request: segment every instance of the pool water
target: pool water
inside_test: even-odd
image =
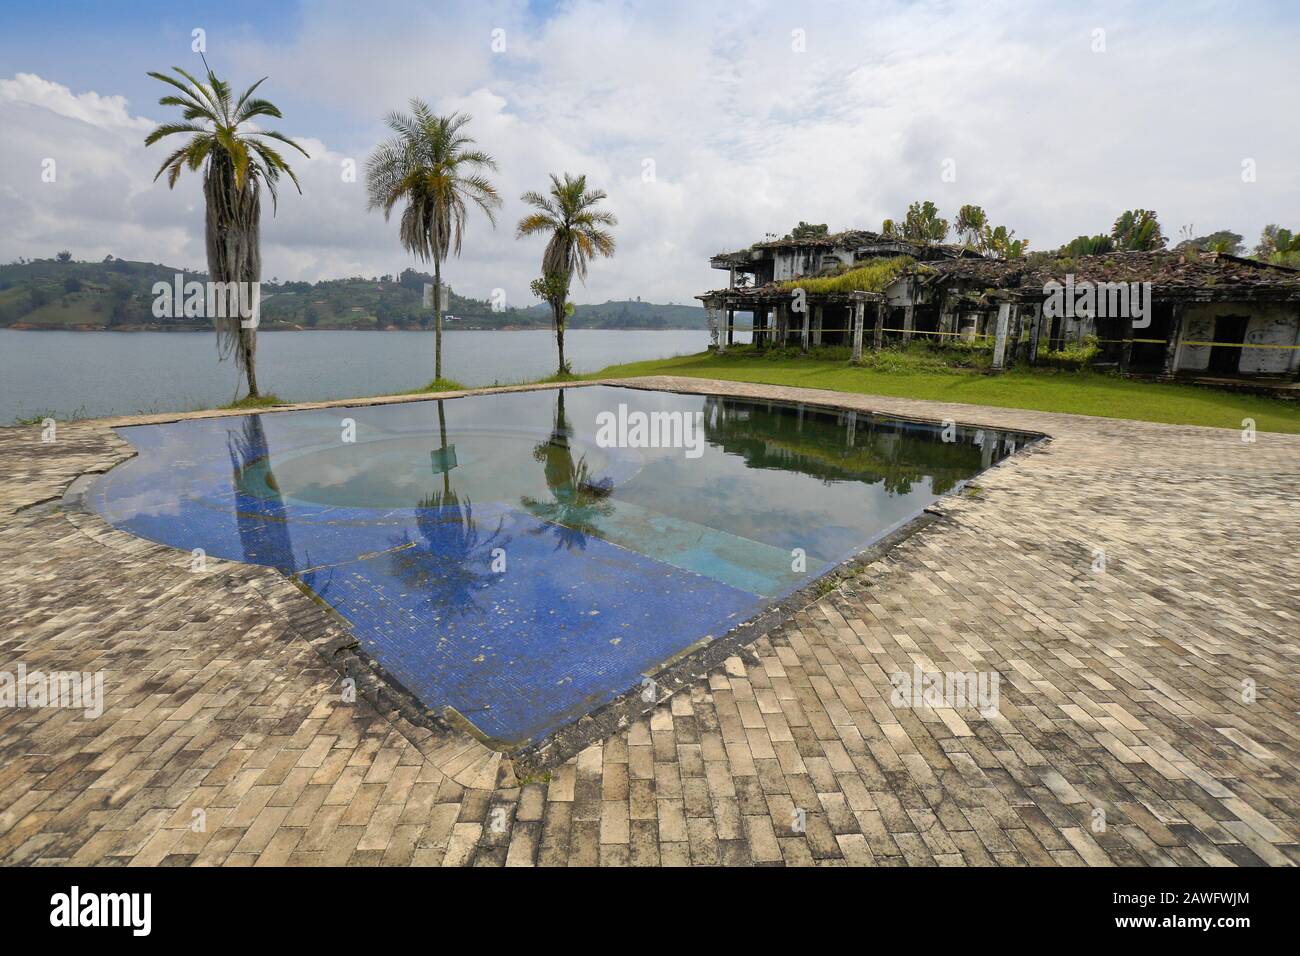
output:
[[[1033,439],[1027,435],[905,421],[806,406],[596,386],[383,405],[192,420],[119,429],[140,454],[102,477],[91,490],[91,504],[109,523],[147,539],[212,556],[274,567],[308,587],[349,622],[364,649],[426,707],[441,715],[452,709],[498,746],[520,746],[537,740],[626,692],[687,648],[727,632],[917,515],[935,500]],[[657,425],[647,429],[609,427],[616,415],[633,422],[640,412]]]

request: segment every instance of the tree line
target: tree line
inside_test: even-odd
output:
[[[882,235],[923,246],[946,244],[951,235],[961,246],[989,256],[1016,260],[1028,254],[1030,241],[1015,237],[1015,231],[1003,226],[993,226],[985,210],[979,205],[967,204],[960,207],[954,220],[944,218],[933,201],[912,202],[901,219],[884,219],[881,229]],[[1300,269],[1300,233],[1270,223],[1264,227],[1256,245],[1249,250],[1241,234],[1224,229],[1197,236],[1193,226],[1184,226],[1180,231],[1182,238],[1174,247],[1174,251],[1214,252],[1242,256],[1248,254],[1261,261]],[[1120,213],[1108,233],[1080,236],[1045,254],[1060,259],[1122,251],[1159,251],[1169,246],[1155,210],[1133,209]],[[829,234],[827,225],[800,221],[787,238],[799,239],[823,237]]]

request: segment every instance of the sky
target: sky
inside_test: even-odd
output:
[[[264,203],[263,278],[304,279],[390,274],[417,263],[400,246],[394,221],[366,209],[365,158],[387,135],[383,117],[417,95],[441,112],[468,112],[471,135],[500,165],[493,177],[505,201],[495,226],[473,213],[461,254],[443,273],[458,293],[483,298],[502,288],[510,305],[532,305],[527,283],[540,272],[543,238],[515,239],[524,190],[545,190],[550,172],[585,173],[618,218],[616,256],[593,264],[577,302],[630,298],[679,303],[726,282],[707,257],[789,231],[799,220],[873,230],[917,200],[931,199],[950,220],[963,203],[976,203],[1036,249],[1051,249],[1078,235],[1105,232],[1124,208],[1154,208],[1172,242],[1186,225],[1198,235],[1229,227],[1253,244],[1266,222],[1300,229],[1300,124],[1296,120],[1295,50],[1300,49],[1300,6],[1287,2],[1097,4],[1012,2],[608,2],[385,2],[250,3],[50,2],[5,5],[0,36],[0,262],[70,250],[77,259],[125,258],[204,268],[201,178],[187,172],[173,190],[153,178],[166,150],[142,145],[148,130],[180,112],[156,102],[167,89],[145,71],[202,67],[192,36],[202,29],[208,62],[238,89],[269,76],[259,91],[284,112],[267,125],[295,138],[311,155],[294,161],[303,194],[284,183],[275,215]]]

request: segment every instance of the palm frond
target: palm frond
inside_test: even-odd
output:
[[[186,122],[184,123],[166,123],[158,126],[145,139],[145,146],[152,145],[162,138],[175,133],[188,133],[205,134],[209,132],[205,127],[192,123]]]
[[[269,116],[275,118],[282,118],[282,113],[273,103],[264,99],[255,99],[250,101],[234,116],[233,121],[238,124],[257,116]]]
[[[304,157],[310,158],[310,154],[301,146],[284,134],[274,131],[254,131],[245,135],[252,137],[264,137],[274,139],[284,143],[292,147],[302,153]]]

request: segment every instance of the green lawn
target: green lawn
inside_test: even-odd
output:
[[[1254,419],[1256,430],[1300,434],[1300,403],[1192,386],[1130,380],[1107,374],[1049,369],[1025,369],[992,375],[977,370],[941,367],[904,353],[882,353],[879,361],[868,355],[869,366],[855,367],[840,358],[774,356],[736,350],[720,357],[710,353],[612,366],[584,379],[656,375],[676,375],[824,389],[847,392],[1079,414],[1114,418],[1241,429],[1244,418]]]

